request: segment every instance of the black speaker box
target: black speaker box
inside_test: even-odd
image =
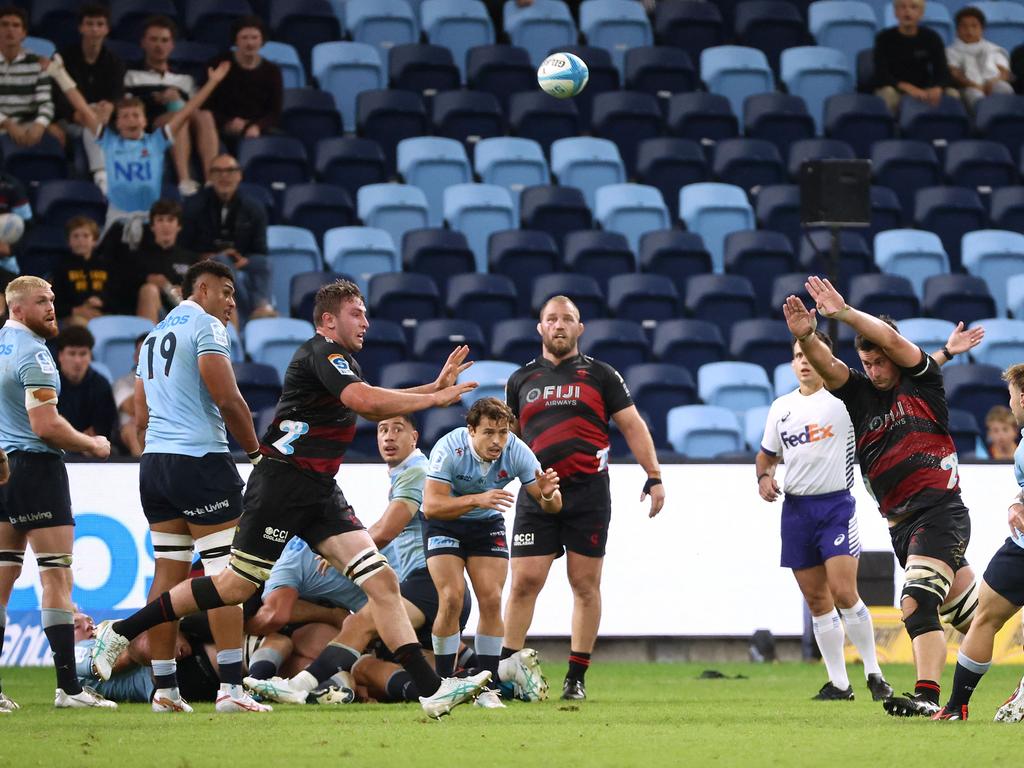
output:
[[[806,226],[869,226],[871,217],[870,194],[871,173],[869,160],[830,160],[826,159],[804,162],[800,168],[801,223]]]
[[[862,551],[858,569],[857,585],[860,595],[867,606],[893,606],[895,597],[895,557],[890,551]]]

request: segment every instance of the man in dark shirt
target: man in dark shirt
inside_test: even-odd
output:
[[[80,326],[71,326],[60,333],[56,338],[57,356],[61,388],[58,400],[58,411],[74,428],[91,436],[103,436],[109,439],[113,431],[117,415],[110,384],[105,377],[91,367],[94,338],[87,328]]]
[[[53,273],[53,284],[56,296],[55,305],[58,321],[70,320],[75,324],[85,324],[90,320],[103,314],[108,291],[111,285],[112,271],[106,257],[96,252],[99,230],[97,223],[87,216],[77,216],[70,218],[65,226],[70,251],[59,263]]]
[[[945,46],[940,36],[932,30],[920,24],[924,11],[924,0],[896,0],[893,4],[898,26],[885,29],[877,35],[874,48],[875,94],[883,98],[893,115],[898,114],[901,98],[905,95],[936,107],[944,94],[959,98],[947,65]]]

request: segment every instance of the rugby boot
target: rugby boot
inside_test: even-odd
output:
[[[950,710],[946,707],[944,707],[930,717],[933,720],[968,720],[968,705],[965,704],[957,709]]]
[[[68,694],[62,689],[56,688],[54,706],[58,708],[94,708],[117,709],[117,704],[106,699],[91,688],[85,687],[79,694]]]
[[[1006,701],[1000,706],[995,715],[994,722],[1017,723],[1024,719],[1024,678],[1022,678],[1016,689]]]
[[[829,681],[823,685],[816,695],[812,697],[812,700],[829,701],[847,700],[852,701],[855,697],[852,686],[849,686],[845,689],[840,689]]]
[[[930,717],[940,710],[939,705],[917,694],[906,693],[901,697],[892,696],[883,700],[883,707],[888,714],[895,717],[913,717],[917,716]]]
[[[562,700],[581,701],[587,698],[585,687],[582,681],[570,678],[565,678],[563,685],[563,691],[561,697]]]
[[[437,719],[449,714],[454,707],[468,702],[475,699],[486,687],[491,680],[491,673],[485,670],[472,676],[464,678],[442,678],[440,687],[435,693],[427,697],[420,697],[420,703],[425,713],[432,718]]]
[[[892,696],[894,692],[890,684],[888,684],[881,673],[873,673],[868,675],[867,680],[867,686],[872,696],[872,701],[881,701]]]

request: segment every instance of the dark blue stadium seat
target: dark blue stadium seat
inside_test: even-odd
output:
[[[873,48],[868,48],[858,52],[856,59],[856,68],[857,90],[860,93],[866,95],[873,94],[876,87],[876,82],[873,51]]]
[[[677,406],[694,404],[698,402],[696,384],[690,371],[680,365],[669,363],[648,363],[633,366],[623,373],[634,401],[639,409],[647,415],[649,427],[657,448],[667,448],[666,416],[670,409]]]
[[[4,170],[19,179],[26,187],[46,181],[68,178],[68,164],[61,146],[57,139],[50,133],[44,132],[41,141],[33,147],[23,147],[16,145],[6,132],[0,139],[0,152],[3,158]]]
[[[765,93],[749,96],[744,103],[744,135],[749,138],[766,140],[775,145],[781,156],[786,157],[793,142],[814,137],[815,133],[814,121],[803,99],[796,95],[776,93]]]
[[[794,246],[798,243],[802,236],[802,227],[800,221],[800,196],[799,187],[793,184],[773,184],[760,188],[755,203],[755,212],[760,228],[776,231],[786,235]]]
[[[142,23],[151,16],[158,15],[166,16],[176,23],[179,23],[178,10],[172,0],[117,0],[110,5],[111,14],[109,24],[111,37],[126,40],[138,41],[142,36]],[[50,40],[49,29],[43,29],[44,36]],[[189,28],[190,38],[200,40]],[[224,45],[225,41],[231,39],[229,34],[219,44]],[[78,23],[77,17],[73,23],[77,29]]]
[[[650,355],[650,347],[640,323],[624,319],[594,319],[586,321],[586,331],[580,339],[581,352],[604,361],[621,373],[632,366],[648,362]]]
[[[243,181],[239,186],[239,194],[260,204],[267,213],[270,224],[280,224],[280,213],[276,197],[270,188],[259,184]],[[166,198],[181,200],[168,194],[165,181],[165,187],[162,196]]]
[[[321,286],[342,278],[347,278],[342,274],[328,271],[319,270],[295,274],[290,281],[290,297],[289,306],[291,318],[312,319],[315,295]]]
[[[986,139],[999,142],[1015,153],[1019,150],[1021,137],[1024,133],[1024,95],[992,94],[977,102],[975,120],[978,133]]]
[[[267,408],[275,407],[281,395],[281,381],[276,368],[270,364],[237,362],[233,366],[235,377],[239,390],[250,410],[255,413]]]
[[[739,125],[737,116],[733,113],[728,99],[722,95],[702,92],[675,94],[669,101],[666,123],[670,134],[700,142],[705,140],[716,141],[739,136]]]
[[[340,23],[328,0],[269,0],[268,21],[272,39],[290,44],[295,47],[307,72],[311,71],[311,49],[319,43],[341,40],[342,36]]]
[[[876,315],[886,314],[897,320],[920,315],[920,303],[909,280],[900,276],[885,274],[866,274],[853,277],[849,282],[848,299],[851,305],[871,314]]]
[[[174,48],[169,58],[169,63],[172,71],[180,72],[192,76],[198,88],[207,81],[207,73],[211,60],[215,58],[222,49],[222,46],[202,42],[178,39],[175,43]]]
[[[719,327],[715,324],[706,320],[676,319],[659,323],[655,330],[652,346],[652,350],[656,358],[663,362],[683,366],[690,371],[696,371],[706,363],[723,361],[726,356],[724,337]]]
[[[369,285],[369,304],[372,317],[393,320],[405,325],[405,321],[419,321],[439,317],[441,313],[441,297],[435,282],[428,276],[417,274],[391,273],[380,273],[372,276]]]
[[[808,276],[808,272],[800,271],[784,274],[776,274],[772,278],[769,303],[770,315],[778,320],[783,317],[782,307],[789,295],[798,296],[808,308],[814,304],[810,299],[805,286]]]
[[[580,230],[590,229],[593,224],[592,214],[585,201],[582,191],[574,187],[548,186],[534,186],[523,190],[520,199],[520,211],[523,228],[542,231],[550,234],[560,248],[565,233]]]
[[[680,315],[680,295],[674,284],[657,275],[651,274],[622,274],[611,277],[608,284],[607,297],[609,309],[615,317],[642,323],[647,328],[650,324],[672,319]]]
[[[243,170],[244,177],[248,182],[271,188],[278,184],[288,185],[306,183],[311,177],[305,148],[301,141],[295,138],[279,136],[263,136],[244,139],[239,143],[238,160]]]
[[[417,358],[425,362],[444,363],[454,348],[460,345],[468,345],[471,349],[482,350],[486,349],[483,333],[479,326],[474,322],[462,319],[445,319],[439,318],[420,321],[416,326],[413,336],[413,351]]]
[[[437,376],[437,367],[433,362],[411,361],[402,361],[404,362],[390,363],[382,368],[378,382],[379,386],[391,389],[407,389],[416,387],[432,382]]]
[[[35,198],[34,213],[40,222],[50,225],[63,226],[72,216],[85,215],[102,225],[105,219],[107,210],[107,202],[99,188],[91,182],[74,180],[53,180],[41,183]]]
[[[337,185],[317,183],[291,184],[285,189],[282,202],[282,218],[284,223],[310,230],[322,245],[324,233],[330,228],[357,224],[354,205],[348,191]]]
[[[725,240],[724,260],[726,271],[731,274],[741,275],[749,280],[754,288],[757,299],[759,315],[767,315],[770,311],[769,303],[772,281],[775,275],[794,272],[796,268],[796,262],[793,246],[788,237],[780,232],[765,230],[748,230],[735,232],[728,235]]]
[[[453,317],[474,321],[479,326],[486,336],[490,337],[495,323],[519,316],[519,301],[513,281],[505,275],[471,273],[453,275],[447,283],[446,308]],[[483,350],[479,350],[477,354],[482,354]]]
[[[1024,186],[1013,186],[993,190],[990,203],[990,213],[992,226],[999,229],[1024,233]]]
[[[50,226],[39,224],[28,229],[20,242],[16,258],[21,274],[37,276],[48,279],[59,262],[70,254],[67,243],[67,238],[63,226]]]
[[[871,223],[864,235],[871,241],[877,232],[901,227],[905,221],[909,221],[912,217],[912,211],[904,210],[895,192],[887,187],[873,184],[870,189]]]
[[[127,65],[137,65],[142,63],[144,56],[140,47],[136,41],[119,40],[108,37],[104,42],[104,45]],[[77,26],[73,26],[75,38],[73,45],[81,39],[77,31]]]
[[[580,117],[576,105],[570,99],[558,100],[538,90],[511,94],[509,100],[508,122],[512,134],[537,141],[546,152],[550,152],[550,146],[555,140],[578,135],[580,128]]]
[[[709,181],[709,175],[707,163],[702,147],[693,140],[680,138],[661,137],[647,139],[639,144],[637,150],[637,182],[658,188],[665,201],[676,201],[679,197],[679,189],[687,184]]]
[[[608,281],[614,275],[636,271],[636,259],[625,236],[616,232],[592,230],[569,232],[565,237],[563,251],[566,270],[581,275],[587,275],[596,279],[601,288],[602,293],[606,293]]]
[[[731,357],[737,360],[754,363],[763,366],[769,376],[773,375],[777,365],[791,361],[793,356],[793,338],[784,320],[770,320],[761,318],[738,321],[732,328],[729,349]]]
[[[341,136],[319,141],[315,153],[315,164],[317,176],[321,181],[344,187],[353,198],[361,186],[385,182],[388,177],[388,167],[384,152],[376,141],[370,138],[346,137]]]
[[[786,49],[812,43],[808,33],[806,23],[797,9],[793,4],[784,0],[749,0],[736,5],[734,27],[738,44],[760,49],[765,52],[773,69],[777,73],[779,69],[779,58],[782,51]]]
[[[531,313],[536,317],[549,298],[556,295],[564,295],[572,299],[579,309],[584,322],[606,316],[606,308],[605,297],[600,285],[594,277],[584,274],[555,273],[535,276],[531,296]]]
[[[399,90],[372,90],[359,93],[356,98],[357,123],[359,135],[372,139],[378,143],[385,156],[388,173],[393,174],[396,169],[396,147],[402,139],[428,134],[426,109],[420,95],[409,91]]]
[[[321,140],[340,135],[343,131],[342,118],[336,107],[333,97],[327,92],[312,88],[300,88],[284,90],[280,128],[286,133],[301,140],[305,145],[308,156],[313,157],[318,144]]]
[[[917,190],[915,199],[914,216],[915,225],[919,228],[928,230],[938,234],[949,257],[951,270],[956,272],[961,270],[961,241],[964,234],[971,231],[984,228],[986,221],[986,212],[976,191],[958,187],[930,187]]]
[[[647,93],[663,98],[671,94],[692,91],[697,87],[698,79],[692,59],[682,50],[668,46],[647,46],[627,49],[625,56],[625,86],[628,90]]]
[[[465,417],[466,413],[463,407],[457,406],[446,408],[434,408],[425,412],[421,420],[419,445],[424,450],[429,451],[436,442],[455,429],[465,426]]]
[[[405,272],[425,274],[434,280],[442,294],[446,291],[448,281],[452,276],[475,271],[475,259],[464,234],[457,231],[438,228],[427,228],[407,231],[402,238],[402,267]]]
[[[504,135],[504,122],[499,101],[494,95],[484,92],[454,90],[436,94],[433,98],[432,107],[432,131],[434,135],[452,138],[463,142],[469,152],[472,148],[473,141],[470,137],[486,138]]]
[[[203,42],[223,49],[233,44],[232,25],[241,16],[252,14],[253,10],[246,0],[189,0],[184,19],[189,38],[197,42]],[[132,40],[140,39],[138,34],[129,36],[121,34],[113,34],[114,37]]]
[[[490,93],[500,100],[503,111],[508,114],[511,94],[536,90],[536,71],[530,62],[529,53],[524,49],[514,45],[494,45],[478,46],[468,51],[467,74],[469,87],[477,91]]]
[[[932,142],[940,138],[948,143],[968,137],[970,129],[969,121],[964,107],[959,98],[943,95],[939,105],[935,108],[925,102],[906,96],[901,99],[899,123],[901,133],[904,137]]]
[[[635,176],[637,164],[637,147],[643,140],[660,136],[664,127],[660,108],[655,97],[648,93],[622,91],[602,93],[594,97],[591,127],[592,135],[612,140],[619,148],[628,176]]]
[[[570,45],[554,48],[549,53],[565,52],[572,53],[586,62],[589,70],[589,76],[586,88],[572,99],[579,111],[581,128],[585,130],[590,128],[592,119],[594,99],[601,93],[616,92],[620,89],[620,71],[613,61],[611,53],[603,48],[589,45]]]
[[[532,317],[521,317],[512,319],[499,321],[492,329],[492,341],[490,349],[490,355],[492,359],[505,360],[523,365],[537,357],[541,354],[541,346],[536,319]]]
[[[359,354],[359,362],[365,380],[371,383],[379,381],[380,371],[385,365],[405,360],[407,356],[407,340],[399,323],[375,316],[365,335],[362,349]]]
[[[680,296],[684,295],[686,282],[694,275],[710,273],[712,268],[711,257],[699,234],[674,230],[664,230],[645,234],[640,240],[639,265],[642,272],[662,277],[674,284]]]
[[[839,274],[843,285],[854,275],[878,272],[872,253],[864,237],[856,231],[841,230],[839,242]],[[829,262],[831,243],[831,234],[828,230],[816,229],[809,232],[807,237],[801,239],[798,254],[798,262],[801,268],[808,273],[829,274],[830,270]]]
[[[425,96],[430,92],[437,92],[458,89],[461,83],[461,77],[450,50],[444,47],[435,45],[411,43],[393,46],[388,53],[389,82],[391,88],[412,91]]]
[[[944,274],[930,276],[925,282],[923,308],[928,316],[942,319],[954,323],[962,322],[967,325],[978,320],[996,317],[996,304],[987,284],[983,278],[965,274]]]
[[[35,0],[30,5],[29,34],[49,39],[59,48],[79,44],[80,38],[78,30],[80,0]]]
[[[712,171],[716,179],[725,183],[736,185],[749,192],[753,187],[784,183],[786,179],[782,158],[776,146],[770,142],[762,139],[736,138],[720,141],[715,145],[712,162]]]
[[[1017,181],[1017,174],[1010,151],[1002,144],[993,141],[964,139],[950,144],[946,150],[945,165],[946,183],[953,185],[975,189],[985,187],[991,189],[1014,185]]]
[[[950,408],[948,414],[948,428],[953,440],[957,453],[960,458],[977,456],[977,449],[978,441],[981,437],[977,423],[972,413],[958,408]]]
[[[871,155],[871,148],[876,142],[895,137],[896,126],[893,118],[882,99],[872,94],[858,93],[833,94],[825,103],[825,131],[827,136],[847,142],[854,150],[857,157],[868,159]]]
[[[732,326],[737,321],[756,316],[756,299],[753,287],[747,278],[736,275],[707,274],[694,276],[687,283],[684,301],[688,312],[693,318],[710,321],[718,326],[724,338],[728,337]]]
[[[874,144],[870,156],[874,181],[893,190],[900,199],[900,204],[904,211],[913,211],[914,199],[917,190],[921,188],[941,184],[941,170],[936,152],[928,142],[908,139],[893,139],[880,141]]]
[[[949,366],[943,370],[943,383],[950,408],[967,411],[973,415],[977,424],[984,424],[986,416],[991,408],[996,405],[1005,406],[1008,398],[1007,384],[1001,379],[1001,369],[995,366],[982,364],[966,364]]]
[[[722,15],[714,3],[701,2],[693,0],[678,0],[674,2],[657,3],[655,10],[654,23],[657,44],[683,48],[695,62],[699,57],[700,53],[706,48],[722,44],[725,40],[725,32]]]
[[[514,283],[519,300],[520,313],[526,314],[531,311],[530,297],[534,275],[555,273],[562,267],[557,243],[548,232],[537,230],[523,229],[499,231],[491,235],[488,244],[488,267],[490,272],[510,278]],[[537,187],[532,189],[549,189]]]
[[[809,138],[795,141],[790,145],[787,164],[787,171],[791,180],[798,181],[800,168],[804,162],[822,159],[855,159],[855,154],[853,148],[845,142],[837,139],[825,138]]]

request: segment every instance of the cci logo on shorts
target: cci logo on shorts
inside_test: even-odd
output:
[[[264,532],[263,538],[279,543],[286,543],[289,531],[282,529],[278,529],[267,525]]]
[[[785,431],[780,433],[780,438],[784,444],[791,448],[797,447],[799,445],[808,444],[834,437],[832,425],[828,425],[808,424],[803,431],[797,433],[791,434]]]
[[[513,545],[518,547],[523,546],[533,546],[535,543],[535,533],[522,533],[513,535]]]

